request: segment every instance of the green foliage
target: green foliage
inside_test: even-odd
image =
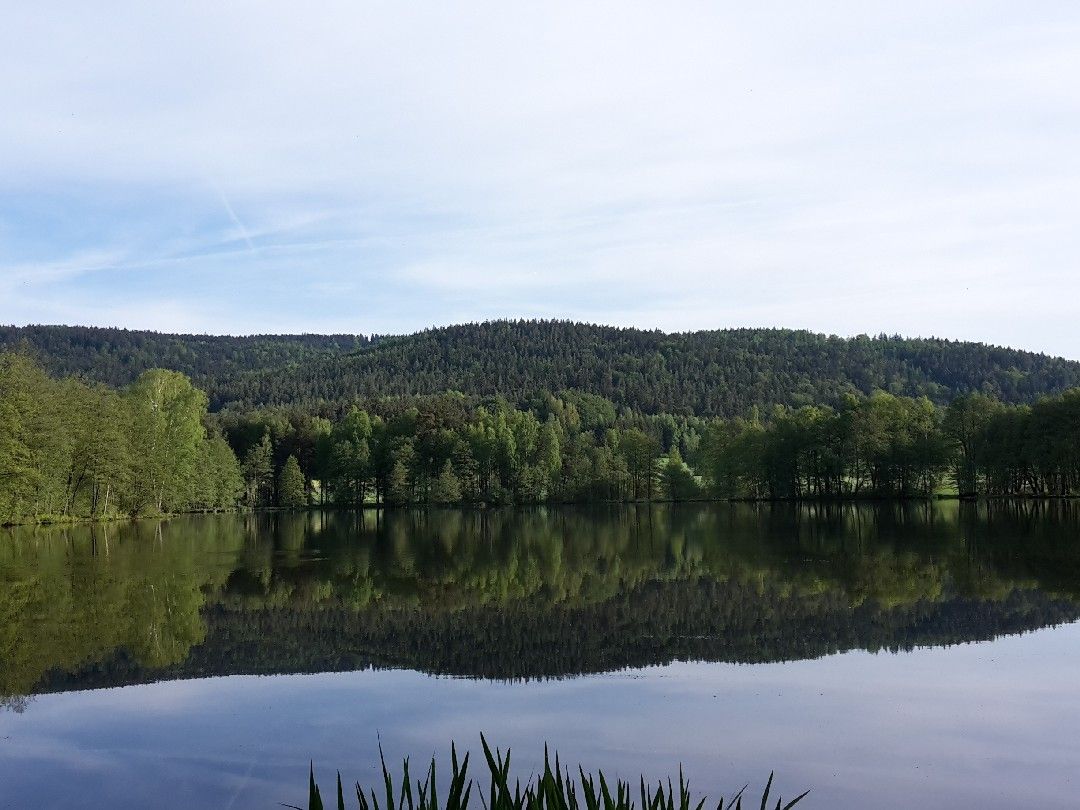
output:
[[[954,442],[960,449],[962,464],[958,482],[962,480],[975,492],[994,495],[1068,496],[1080,494],[1080,390],[1070,390],[1060,396],[1041,399],[1031,406],[1007,407],[985,402],[960,402],[951,409],[955,411],[947,423],[953,427]]]
[[[226,440],[219,435],[211,435],[208,441],[203,444],[202,460],[199,466],[201,473],[196,479],[197,499],[193,506],[197,509],[217,510],[234,508],[241,500],[245,486],[243,475],[234,453]]]
[[[655,438],[646,434],[639,429],[631,428],[622,435],[619,445],[626,462],[632,487],[632,495],[633,499],[652,498],[656,479],[656,463],[661,450],[660,442]]]
[[[126,393],[133,417],[130,430],[132,469],[132,485],[127,497],[131,514],[181,511],[194,501],[195,482],[202,445],[206,440],[206,430],[203,423],[207,409],[207,400],[204,393],[194,388],[187,377],[177,372],[155,369],[142,374]]]
[[[298,461],[295,456],[290,455],[282,469],[278,479],[278,493],[279,505],[286,508],[300,508],[307,504],[306,481]]]
[[[49,386],[43,374],[23,356],[4,354],[0,356],[0,521],[19,515],[33,500],[34,495],[43,482],[43,471],[39,468],[38,457],[42,424],[45,420],[39,408],[42,393]]]
[[[326,477],[326,482],[333,492],[338,503],[348,505],[362,505],[365,501],[369,486],[375,475],[375,467],[371,450],[371,443],[377,429],[380,436],[384,435],[384,429],[380,419],[373,423],[367,412],[353,407],[344,418],[332,427],[320,451],[320,465]]]
[[[543,395],[524,411],[499,398],[474,402],[456,395],[375,400],[368,409],[354,406],[323,435],[313,463],[327,475],[319,487],[341,505],[453,503],[514,504],[656,500],[688,501],[705,497],[763,499],[905,498],[934,496],[947,483],[955,483],[960,493],[1061,495],[1080,492],[1079,392],[1041,400],[1032,406],[1007,406],[978,394],[962,398],[943,410],[925,398],[911,399],[879,391],[868,397],[846,395],[838,406],[774,407],[764,416],[754,410],[749,417],[727,420],[621,413],[597,397]],[[243,416],[229,415],[235,435],[250,435]],[[264,443],[254,446],[264,460],[281,454]],[[264,411],[251,414],[251,424],[264,424]]]
[[[454,504],[460,502],[462,497],[461,488],[458,477],[453,468],[451,461],[447,460],[444,464],[432,488],[432,501],[438,504]]]
[[[29,345],[56,376],[76,374],[115,386],[129,385],[144,371],[160,366],[184,372],[209,394],[215,410],[231,403],[241,407],[300,406],[324,416],[339,414],[358,399],[388,396],[440,395],[452,390],[473,398],[500,395],[530,409],[543,392],[569,392],[576,418],[586,430],[604,429],[612,419],[607,404],[586,398],[591,394],[612,402],[616,411],[731,418],[779,404],[792,408],[815,404],[838,406],[846,394],[870,395],[875,389],[944,405],[960,395],[980,392],[1014,405],[1080,386],[1080,363],[982,344],[879,336],[842,338],[791,330],[743,329],[676,334],[554,321],[497,321],[434,329],[404,337],[317,336],[204,337],[77,327],[0,327],[0,346]]]
[[[0,523],[53,519],[97,518],[234,507],[240,482],[236,458],[225,440],[206,430],[207,400],[182,374],[160,370],[148,371],[122,392],[72,379],[53,381],[25,355],[0,354]]]
[[[397,506],[405,505],[410,502],[411,498],[408,470],[403,461],[397,459],[392,466],[387,486],[387,498],[390,504]]]
[[[730,497],[786,499],[871,496],[880,497],[932,496],[954,457],[941,430],[939,411],[927,399],[909,399],[878,392],[867,398],[847,397],[837,409],[806,406],[796,410],[776,408],[769,419],[718,421],[709,426],[704,442],[704,470],[715,494]]]
[[[952,445],[956,454],[954,478],[958,493],[963,496],[976,494],[981,461],[983,438],[991,421],[998,415],[1003,406],[983,394],[970,394],[957,399],[949,405],[943,420],[942,428],[947,441]]]
[[[157,368],[173,369],[190,377],[204,390],[210,391],[215,402],[221,401],[214,393],[222,383],[256,370],[290,366],[347,354],[367,344],[369,338],[352,335],[264,335],[247,337],[163,334],[155,332],[96,327],[35,325],[23,327],[0,326],[0,350],[31,351],[51,375],[58,377],[73,376],[101,382],[118,389],[131,384],[144,372]]]
[[[642,776],[637,786],[618,780],[611,786],[602,772],[593,777],[579,765],[577,778],[562,766],[557,753],[553,764],[545,747],[544,771],[522,784],[519,779],[511,783],[511,753],[492,749],[482,734],[481,741],[489,776],[488,796],[481,795],[481,804],[487,810],[636,810],[704,810],[706,799],[692,800],[688,783],[680,767],[677,787],[670,782],[658,782],[655,790],[647,789]],[[359,810],[454,810],[468,810],[474,782],[468,777],[469,755],[459,762],[456,747],[451,745],[451,779],[445,799],[440,803],[437,790],[436,761],[434,756],[423,780],[411,781],[408,757],[403,762],[399,789],[380,751],[383,782],[381,786],[382,801],[374,789],[365,792],[358,782],[355,786],[356,804]],[[308,810],[323,810],[324,804],[312,767],[309,771]],[[727,800],[720,798],[715,810],[741,810],[745,787]],[[775,810],[790,810],[809,794],[808,790],[785,804],[782,798],[776,798]],[[771,773],[760,800],[761,809],[769,808],[774,777]],[[347,810],[339,773],[337,779],[337,810]],[[635,791],[640,798],[640,805],[635,804]],[[300,810],[295,805],[285,805]]]
[[[667,500],[676,501],[696,500],[704,494],[702,488],[698,483],[693,473],[684,462],[677,448],[673,447],[665,461],[661,475],[663,491]]]
[[[805,333],[748,330],[672,336],[553,322],[497,322],[362,343],[362,350],[263,376],[257,369],[230,382],[242,402],[283,403],[253,408],[238,404],[208,415],[207,397],[181,373],[156,369],[145,372],[123,393],[73,380],[54,382],[25,357],[9,355],[0,371],[0,494],[0,520],[46,515],[142,514],[233,506],[240,488],[249,507],[299,504],[292,457],[320,502],[344,506],[466,503],[484,505],[724,498],[798,499],[930,497],[947,485],[963,495],[1066,495],[1080,493],[1080,392],[1034,398],[1071,381],[1071,367],[1020,353],[929,341],[827,339]],[[56,351],[67,332],[30,331]],[[228,338],[200,342],[198,352],[226,351]],[[222,437],[242,462],[242,486]],[[954,391],[965,392],[944,410],[937,404]],[[146,346],[183,346],[160,335]],[[817,362],[831,371],[806,382]],[[880,375],[886,390],[863,390]],[[295,386],[253,393],[262,384]],[[778,377],[770,363],[793,365]],[[734,419],[708,416],[743,409]],[[1011,406],[976,390],[996,391]],[[239,354],[237,364],[260,356]]]
[[[273,481],[273,446],[269,433],[263,433],[259,442],[250,447],[244,458],[243,465],[243,471],[246,487],[246,498],[249,506],[254,507],[267,504],[270,499],[270,488]]]

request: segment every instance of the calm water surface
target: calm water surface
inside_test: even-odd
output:
[[[1061,502],[837,507],[710,506],[462,513],[450,511],[209,517],[91,528],[0,531],[0,807],[270,808],[303,799],[309,758],[329,781],[335,770],[374,785],[378,734],[388,755],[422,760],[450,743],[477,746],[480,732],[514,752],[522,769],[539,765],[545,740],[567,759],[624,776],[666,777],[682,762],[696,790],[716,797],[776,771],[785,795],[812,788],[807,807],[1077,807],[1080,749],[1080,505]]]

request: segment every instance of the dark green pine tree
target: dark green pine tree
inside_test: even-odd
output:
[[[406,505],[410,502],[411,494],[407,467],[402,461],[398,460],[393,465],[390,472],[387,488],[387,499],[390,504],[396,506]]]
[[[294,455],[289,455],[278,477],[278,502],[279,506],[292,509],[301,508],[307,505],[306,481],[298,461]]]
[[[260,441],[249,450],[244,461],[244,473],[247,490],[248,506],[255,507],[265,502],[265,494],[272,481],[273,469],[273,449],[269,433],[264,433]]]

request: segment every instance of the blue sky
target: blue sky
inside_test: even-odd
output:
[[[90,324],[215,333],[302,331],[395,332],[492,317],[558,317],[675,330],[775,324],[841,334],[888,332],[983,340],[1080,358],[1080,91],[1080,4],[1065,2],[638,3],[182,3],[8,4],[0,43],[0,322]]]

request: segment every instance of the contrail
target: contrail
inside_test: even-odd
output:
[[[247,230],[234,211],[222,189],[214,182],[213,185],[218,194],[223,205],[232,221],[240,231],[244,240],[249,248],[250,251],[254,253],[256,249],[250,236]]]

